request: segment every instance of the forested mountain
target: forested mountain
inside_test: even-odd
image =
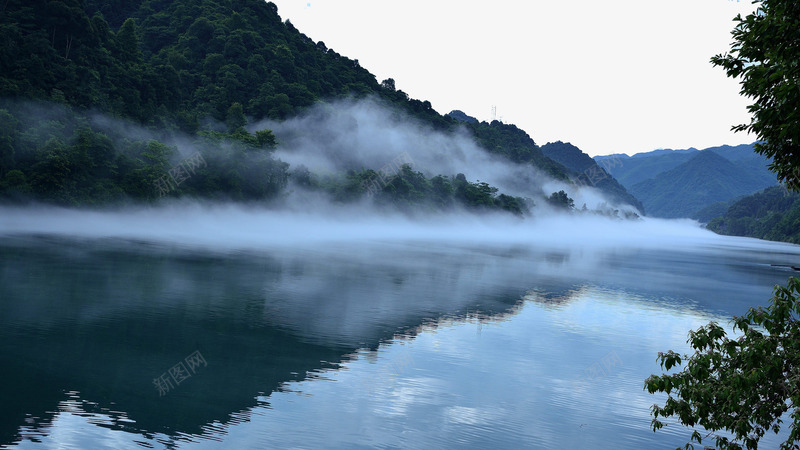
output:
[[[458,121],[468,123],[477,123],[479,122],[477,118],[468,115],[460,110],[454,110],[447,114],[447,115],[452,118]]]
[[[0,31],[4,46],[0,55],[3,66],[0,95],[58,101],[79,107],[89,107],[160,126],[176,124],[188,131],[197,131],[199,121],[208,115],[223,122],[231,105],[238,102],[247,116],[283,118],[323,97],[381,91],[375,77],[353,60],[344,57],[301,34],[289,23],[282,22],[274,4],[253,0],[191,2],[178,0],[113,2],[87,0],[39,1],[9,0],[6,4]],[[424,115],[424,106],[420,101],[419,112]]]
[[[743,197],[739,197],[726,201],[722,201],[714,203],[705,207],[693,214],[692,218],[704,224],[708,223],[713,219],[721,216],[725,214],[732,204],[741,199]]]
[[[429,102],[412,99],[389,79],[380,82],[354,59],[347,58],[302,34],[288,21],[282,21],[274,4],[256,0],[135,0],[131,1],[67,0],[7,0],[0,15],[0,181],[0,197],[7,200],[31,198],[68,205],[105,204],[125,199],[152,201],[164,196],[193,196],[241,200],[278,198],[292,180],[328,193],[340,201],[353,201],[372,194],[366,187],[379,174],[356,166],[347,174],[318,179],[275,158],[272,153],[278,143],[269,129],[253,130],[252,125],[263,119],[284,120],[322,101],[372,96],[430,129],[453,133],[463,122],[437,113]],[[523,199],[499,195],[497,188],[448,174],[438,177],[401,169],[392,182],[383,184],[374,199],[396,205],[424,204],[438,208],[453,203],[474,207],[507,209],[518,214],[525,210]],[[518,164],[529,164],[557,179],[568,180],[567,169],[543,155],[529,135],[511,124],[468,123],[467,128],[485,149]],[[144,133],[107,126],[110,120],[129,121],[148,130]],[[170,144],[178,132],[188,137],[191,145]],[[179,179],[173,172],[182,166]],[[194,157],[189,167],[183,162]]]
[[[572,144],[559,141],[553,143],[549,143],[541,147],[542,154],[565,166],[579,182],[586,185],[593,186],[608,194],[611,199],[621,203],[625,203],[635,206],[640,212],[645,213],[645,209],[642,203],[627,191],[608,171],[601,167],[588,155]]]
[[[568,181],[568,171],[563,165],[544,155],[542,150],[526,132],[511,124],[506,124],[494,119],[491,123],[479,121],[459,110],[454,110],[447,114],[447,117],[463,124],[468,128],[481,146],[492,153],[500,155],[516,163],[531,163],[554,178]]]
[[[644,214],[644,207],[638,200],[627,192],[612,176],[597,165],[592,158],[573,145],[561,142],[549,143],[539,148],[527,133],[513,125],[504,124],[496,120],[490,123],[481,122],[459,110],[454,110],[447,114],[452,118],[464,123],[474,134],[483,147],[494,153],[498,153],[515,162],[532,162],[537,166],[546,168],[553,177],[559,179],[571,179],[581,185],[586,185],[598,188],[614,203],[632,205]]]
[[[595,161],[621,180],[632,184],[629,190],[642,200],[650,215],[661,217],[688,217],[707,223],[708,229],[721,234],[753,237],[763,239],[800,243],[800,194],[789,192],[777,183],[775,175],[767,169],[769,160],[753,151],[753,144],[733,146],[722,146],[699,150],[693,148],[684,150],[660,150],[628,156],[623,154],[594,157]]]
[[[708,224],[706,228],[721,234],[753,237],[762,239],[791,242],[800,245],[800,194],[788,192],[783,186],[773,186],[755,194],[743,198],[733,203],[722,216],[714,219]]]
[[[668,218],[691,217],[704,208],[715,203],[729,200],[757,191],[777,182],[767,180],[758,173],[728,160],[711,150],[705,150],[693,154],[690,160],[652,178],[633,185],[629,191],[644,203],[649,215]]]
[[[545,144],[542,148],[542,152],[547,156],[555,160],[574,172],[583,172],[595,166],[595,162],[590,156],[586,154],[577,147],[568,142],[557,141]]]

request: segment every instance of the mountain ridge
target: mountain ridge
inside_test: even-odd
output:
[[[8,202],[28,198],[65,205],[102,205],[124,200],[151,202],[165,196],[180,197],[186,195],[237,200],[278,199],[291,182],[327,191],[338,201],[352,201],[367,194],[365,184],[376,176],[375,169],[353,167],[353,172],[326,178],[274,158],[275,147],[280,145],[271,130],[256,128],[265,121],[284,121],[319,104],[331,104],[337,100],[376,98],[397,111],[398,118],[415,120],[425,128],[454,134],[464,123],[436,111],[429,101],[412,99],[389,78],[380,82],[356,60],[342,55],[297,30],[288,20],[282,20],[274,3],[257,0],[210,0],[199,3],[186,0],[65,0],[37,1],[8,0],[0,20],[0,36],[8,45],[0,47],[0,98],[7,99],[0,110],[0,197]],[[538,177],[540,173],[569,184],[569,170],[544,155],[528,133],[510,124],[494,121],[467,124],[471,137],[487,152],[524,167],[533,167],[530,177]],[[382,194],[405,205],[437,192],[450,199],[455,182],[462,187],[462,198],[476,204],[494,206],[520,203],[501,196],[495,187],[456,178],[457,172],[434,180],[398,170],[397,186],[383,186]],[[183,144],[174,143],[175,133],[181,133],[212,162],[190,177],[169,178],[186,156]],[[146,130],[135,138],[99,125],[93,118],[99,114],[130,121]],[[28,111],[54,109],[51,122],[29,115]],[[162,187],[165,179],[173,185],[169,190]]]
[[[705,207],[715,203],[729,200],[765,188],[764,183],[757,175],[744,171],[734,163],[712,150],[704,150],[693,154],[692,158],[681,164],[652,178],[639,182],[631,188],[632,194],[642,200],[649,213],[654,216],[667,218],[690,217]]]
[[[557,142],[548,143],[541,147],[543,154],[561,164],[571,171],[574,178],[580,183],[595,187],[608,194],[613,202],[629,204],[637,208],[641,213],[645,215],[646,209],[642,202],[633,195],[623,186],[606,170],[602,167],[590,156],[569,142],[555,141]]]
[[[694,148],[676,150],[660,149],[649,152],[638,153],[633,157],[623,154],[596,156],[594,159],[618,180],[630,192],[643,202],[649,213],[664,217],[686,217],[707,221],[724,211],[734,199],[747,195],[777,183],[775,175],[767,169],[768,159],[754,152],[754,144],[722,145],[698,150]],[[694,192],[673,186],[662,175],[669,172],[673,180],[679,180],[688,185],[698,187],[702,185],[704,180],[688,178],[672,171],[680,166],[684,170],[693,170],[691,165],[684,165],[697,156],[707,152],[712,152],[734,165],[727,168],[726,176],[710,169],[704,173],[693,171],[696,177],[722,177],[714,181],[723,195],[710,196],[703,192]],[[695,161],[692,165],[697,165],[704,161],[708,164],[721,161],[710,158]],[[681,203],[694,206],[690,208],[680,207]],[[677,194],[680,202],[674,201]]]

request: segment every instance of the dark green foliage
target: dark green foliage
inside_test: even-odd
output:
[[[254,137],[241,128],[230,134],[204,131],[190,146],[206,162],[200,167],[193,167],[188,178],[170,181],[169,189],[158,189],[157,181],[168,176],[194,155],[179,154],[177,149],[151,138],[132,139],[116,128],[89,125],[89,120],[69,108],[38,108],[27,105],[12,108],[22,123],[9,125],[24,130],[6,133],[4,141],[15,151],[0,180],[0,191],[6,199],[19,200],[32,197],[45,201],[67,205],[102,205],[126,199],[153,201],[164,195],[173,196],[183,195],[241,200],[273,199],[283,190],[288,180],[288,165],[272,158],[269,151],[275,144],[274,135],[268,130],[261,130]]]
[[[459,122],[436,112],[430,102],[412,99],[389,79],[381,83],[356,61],[343,56],[299,32],[289,21],[282,21],[274,4],[257,0],[204,1],[172,0],[97,1],[93,0],[8,0],[0,17],[0,97],[4,102],[0,117],[0,197],[17,198],[23,194],[63,204],[100,204],[126,198],[148,201],[164,196],[190,195],[233,198],[274,198],[287,180],[289,170],[267,153],[279,144],[270,130],[246,131],[248,120],[286,119],[317,102],[340,98],[377,96],[403,115],[407,114],[424,125],[438,130],[454,130]],[[458,188],[446,177],[426,180],[432,190],[428,192],[415,177],[403,173],[380,195],[405,208],[423,198],[445,208],[460,200],[468,208],[502,208],[519,214],[525,211],[524,203],[496,193],[482,183],[469,183]],[[128,135],[110,136],[107,129],[91,124],[97,112],[116,119],[129,120],[148,129],[156,143],[165,143],[176,130],[187,133],[209,164],[168,190],[158,184],[181,160],[176,148],[153,147],[146,139],[131,139]],[[490,124],[473,124],[472,133],[492,152],[518,162],[533,165],[560,179],[568,179],[562,167],[542,154],[524,130],[497,122]],[[68,115],[30,120],[18,106],[22,100],[68,106]],[[345,199],[359,192],[362,180],[349,177],[337,196]],[[310,184],[315,178],[298,170],[297,179]],[[218,152],[229,152],[227,161]]]
[[[522,198],[498,193],[498,189],[483,182],[470,183],[462,173],[452,178],[441,175],[428,178],[420,172],[415,171],[408,165],[404,165],[395,174],[385,174],[369,169],[358,171],[351,171],[343,178],[328,177],[320,179],[301,166],[292,172],[291,177],[296,184],[307,189],[320,190],[328,193],[334,201],[346,203],[368,200],[378,206],[410,213],[418,212],[451,211],[458,207],[475,212],[498,211],[506,211],[518,216],[530,215],[529,200]]]
[[[790,242],[800,244],[800,194],[788,192],[783,186],[776,186],[743,198],[735,202],[720,215],[709,222],[707,228],[717,233],[729,235],[754,237],[763,239]]]
[[[109,7],[109,2],[49,1],[28,2],[9,0],[0,19],[0,62],[4,69],[0,75],[0,97],[21,97],[62,101],[76,106],[91,107],[146,123],[153,123],[155,117],[175,124],[178,114],[211,115],[222,122],[231,106],[239,102],[246,116],[284,118],[297,109],[313,104],[317,98],[344,96],[354,92],[382,92],[374,76],[353,61],[320,47],[288,23],[281,22],[274,5],[252,0],[198,3],[181,0],[170,2],[125,2],[118,7]]]
[[[736,201],[734,200],[730,201],[726,201],[714,203],[702,209],[693,215],[691,218],[702,223],[708,223],[714,219],[725,214],[730,206]]]
[[[247,123],[241,103],[235,102],[228,108],[226,115],[226,124],[228,128],[228,133],[235,133],[236,131],[243,130]]]
[[[273,149],[277,147],[278,143],[275,136],[271,130],[266,129],[264,130],[260,130],[255,132],[255,143],[257,147],[267,149]]]
[[[399,172],[388,181],[381,192],[381,198],[386,198],[390,200],[399,207],[404,208],[420,204],[431,196],[432,191],[432,187],[429,181],[422,173],[413,171],[409,165],[404,165]]]
[[[800,51],[800,4],[794,0],[763,0],[755,13],[742,18],[739,14],[735,20],[737,24],[732,32],[733,40],[730,53],[713,57],[712,63],[723,68],[729,77],[741,79],[741,94],[755,101],[747,108],[752,115],[750,123],[734,126],[733,130],[754,132],[761,141],[755,144],[755,151],[773,159],[770,167],[777,174],[777,178],[792,189],[800,189],[800,121],[798,115],[800,100],[798,55]]]
[[[446,115],[460,122],[463,122],[471,124],[476,124],[480,122],[475,118],[466,114],[462,111],[458,110],[453,110]]]
[[[437,175],[430,180],[431,188],[431,201],[436,208],[446,209],[453,205],[455,189],[450,179],[442,175]]]
[[[484,182],[472,183],[468,182],[463,174],[458,174],[454,180],[455,190],[455,197],[459,202],[472,208],[484,208],[493,206],[497,189]]]
[[[4,175],[0,180],[0,191],[3,191],[6,198],[12,200],[22,200],[28,197],[31,192],[31,189],[23,172],[19,170],[11,170]]]
[[[742,335],[733,339],[729,338],[723,328],[714,322],[689,333],[688,342],[694,351],[693,355],[681,355],[674,352],[660,353],[658,359],[663,369],[668,371],[683,364],[683,370],[670,374],[652,375],[645,382],[645,389],[651,393],[661,392],[669,395],[663,407],[656,405],[652,407],[654,431],[667,425],[661,420],[673,417],[689,427],[701,426],[713,435],[719,448],[757,448],[759,439],[769,432],[778,432],[783,425],[781,417],[785,412],[791,412],[790,433],[782,448],[795,448],[794,442],[800,441],[800,379],[797,374],[800,369],[800,298],[800,279],[790,278],[786,287],[777,286],[768,308],[752,308],[742,317],[733,317],[734,329]],[[708,437],[696,430],[690,438],[699,444]],[[733,434],[733,440],[714,433],[725,429]]]
[[[16,156],[15,145],[20,133],[18,129],[19,124],[15,117],[5,109],[0,109],[0,176],[15,168],[16,162]]]
[[[789,435],[780,448],[797,448],[800,440],[800,325],[800,280],[790,277],[786,287],[777,286],[768,308],[751,308],[744,317],[733,317],[734,329],[742,335],[734,339],[728,338],[723,328],[714,322],[689,334],[689,343],[694,351],[692,355],[680,355],[672,351],[658,355],[662,368],[668,371],[686,362],[684,369],[674,374],[653,375],[644,382],[649,393],[664,392],[669,396],[663,407],[652,406],[654,432],[666,425],[658,418],[677,418],[680,424],[692,427],[699,426],[711,432],[705,438],[698,430],[691,434],[691,440],[699,444],[709,436],[714,436],[718,447],[756,449],[761,438],[768,432],[778,433],[783,425],[783,414],[790,413]],[[738,126],[734,129],[754,131],[767,142],[756,143],[756,151],[773,159],[772,169],[792,188],[798,188],[800,169],[800,119],[797,115],[800,42],[800,3],[782,0],[764,0],[757,11],[744,19],[737,15],[732,54],[712,58],[713,64],[723,66],[731,77],[742,77],[742,93],[757,100],[749,109],[754,114],[750,124]],[[708,226],[728,232],[769,232],[795,239],[800,228],[799,194],[787,195],[778,187],[733,203],[724,218],[713,220]],[[715,434],[718,430],[733,433],[733,439]]]
[[[454,201],[459,204],[469,209],[476,210],[483,210],[500,209],[508,211],[520,216],[524,215],[529,213],[528,202],[524,198],[510,196],[502,193],[497,195],[498,189],[484,182],[479,181],[475,183],[469,182],[463,174],[459,173],[451,181]],[[449,192],[451,189],[444,185],[444,189]]]
[[[559,208],[567,209],[569,210],[574,209],[574,200],[568,196],[566,192],[562,190],[552,193],[550,197],[547,200],[548,203],[553,206]]]

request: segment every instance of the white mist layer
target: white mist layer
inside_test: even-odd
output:
[[[284,122],[262,121],[247,126],[250,132],[271,128],[280,142],[274,157],[290,164],[290,172],[303,165],[316,175],[342,175],[349,170],[389,168],[390,175],[399,162],[408,160],[414,169],[430,177],[437,175],[453,176],[462,172],[470,182],[481,181],[499,188],[500,193],[532,198],[538,213],[550,213],[553,209],[542,199],[562,189],[573,199],[577,208],[604,209],[603,204],[614,204],[597,189],[556,180],[529,164],[516,164],[479,146],[467,129],[458,126],[454,131],[439,131],[377,100],[368,98],[359,100],[337,100],[331,103],[321,103]],[[170,159],[171,164],[176,164],[198,152],[197,137],[174,131],[156,133],[137,124],[100,114],[91,114],[92,128],[107,135],[138,141],[156,140],[176,148],[176,153]],[[72,113],[61,105],[49,103],[23,102],[17,105],[31,118],[45,117],[57,121]],[[302,188],[291,185],[287,198],[296,199],[299,192],[303,201],[328,203],[328,196],[319,192],[301,194]],[[204,147],[210,165],[214,158],[225,158],[230,143],[220,143],[212,154]],[[634,207],[628,205],[616,205],[617,210],[636,212]],[[223,124],[209,123],[212,128],[226,129]],[[47,136],[43,135],[36,138],[44,140]],[[66,140],[70,135],[61,135]]]
[[[591,210],[608,201],[599,190],[591,187],[581,187],[553,179],[530,164],[513,163],[480,147],[464,127],[452,132],[437,131],[372,99],[336,101],[332,104],[320,104],[298,116],[282,122],[265,121],[249,126],[251,131],[268,128],[274,131],[281,144],[274,155],[294,168],[304,164],[311,172],[321,175],[363,169],[378,170],[402,156],[407,156],[415,170],[423,172],[427,176],[464,174],[469,181],[482,181],[499,188],[501,193],[524,197],[539,198],[561,190],[566,191],[579,209],[585,203]]]
[[[683,220],[644,219],[633,221],[619,220],[585,214],[555,215],[522,219],[502,214],[479,216],[468,214],[438,215],[416,221],[400,215],[378,215],[354,208],[342,207],[334,215],[327,211],[300,212],[267,210],[245,205],[179,202],[157,207],[96,211],[34,206],[0,208],[0,238],[15,235],[43,234],[70,237],[135,239],[185,247],[205,248],[224,251],[316,246],[325,243],[349,243],[426,241],[468,245],[527,245],[543,248],[561,248],[570,249],[615,247],[685,249],[721,245],[735,241],[741,246],[791,248],[789,244],[720,236],[701,228],[695,221]]]

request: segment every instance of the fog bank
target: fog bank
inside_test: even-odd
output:
[[[414,169],[429,177],[441,174],[449,177],[463,172],[468,180],[486,182],[499,188],[501,193],[537,199],[560,190],[565,190],[579,208],[585,203],[589,209],[594,209],[604,202],[610,203],[599,190],[586,186],[578,186],[553,179],[530,164],[517,164],[489,152],[478,145],[468,130],[461,126],[452,132],[438,131],[375,99],[368,98],[360,100],[339,100],[329,104],[320,104],[297,116],[282,122],[262,121],[247,127],[251,132],[267,128],[273,130],[280,143],[275,156],[294,167],[305,166],[312,172],[321,175],[363,169],[379,170],[402,155],[409,159]]]
[[[205,248],[224,251],[313,246],[326,243],[344,243],[356,245],[369,242],[429,241],[469,245],[528,245],[546,248],[598,248],[611,247],[672,248],[717,245],[737,239],[717,235],[700,227],[696,222],[644,218],[635,222],[583,214],[546,216],[523,219],[503,214],[480,216],[465,214],[439,215],[414,220],[402,215],[374,215],[361,208],[342,206],[334,216],[325,211],[296,212],[225,203],[178,202],[155,207],[135,207],[117,210],[78,210],[45,206],[0,207],[0,239],[15,235],[40,234],[94,239],[113,238],[140,240],[192,248]],[[767,247],[772,243],[739,237],[738,241]],[[789,244],[773,243],[784,248]]]

